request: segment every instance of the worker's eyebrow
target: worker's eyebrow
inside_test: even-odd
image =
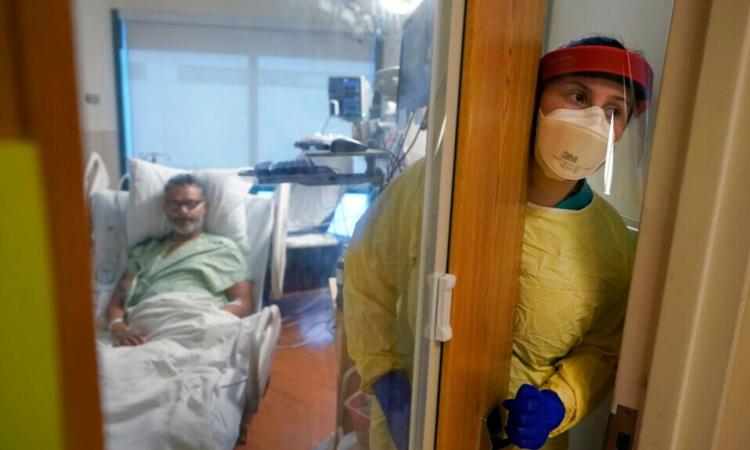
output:
[[[622,102],[626,102],[626,98],[624,96],[620,95],[610,95],[609,97],[608,95],[608,100],[613,100]]]
[[[575,79],[563,80],[561,84],[564,86],[567,85],[573,85],[583,91],[589,96],[593,91],[586,83]],[[607,97],[607,100],[610,101],[623,102],[629,109],[631,106],[631,102],[623,95],[618,94],[614,94]]]
[[[568,85],[573,85],[578,88],[586,92],[591,94],[592,90],[589,86],[582,82],[574,79],[567,79],[569,80],[565,80],[561,83],[563,86]]]

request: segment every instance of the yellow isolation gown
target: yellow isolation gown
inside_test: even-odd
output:
[[[633,237],[613,207],[595,193],[593,200],[581,210],[550,208],[529,204],[526,211],[520,278],[520,289],[514,324],[513,349],[508,397],[512,398],[523,383],[555,391],[565,405],[565,416],[559,427],[553,431],[545,449],[567,449],[566,431],[576,424],[606,396],[613,384],[633,255]],[[362,378],[362,390],[372,394],[372,383],[390,370],[404,370],[410,377],[412,368],[424,181],[424,164],[423,160],[416,163],[388,187],[360,220],[347,250],[345,262],[344,311],[349,351]],[[380,407],[374,400],[370,431],[370,450],[395,450]]]

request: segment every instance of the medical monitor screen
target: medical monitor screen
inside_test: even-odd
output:
[[[358,192],[346,192],[342,197],[334,212],[334,215],[327,231],[331,234],[335,235],[347,240],[352,236],[355,227],[357,223],[369,206],[370,196],[369,192]]]
[[[433,23],[434,19],[433,0],[424,0],[404,23],[400,56],[398,89],[397,94],[397,107],[399,112],[412,111],[418,108],[427,107],[429,100]]]
[[[361,96],[365,95],[362,88],[363,81],[361,77],[329,77],[328,84],[329,100],[335,102],[338,106],[335,111],[331,109],[331,115],[339,116],[345,119],[362,119],[364,116],[362,109],[363,100]]]

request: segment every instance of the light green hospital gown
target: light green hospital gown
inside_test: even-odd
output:
[[[183,292],[204,293],[212,296],[216,299],[217,305],[222,306],[229,302],[224,292],[236,283],[248,280],[248,272],[245,258],[236,244],[229,238],[204,233],[179,247],[168,255],[164,255],[172,241],[170,235],[159,239],[153,239],[137,245],[131,251],[128,268],[134,279],[130,295],[126,303],[126,307],[133,307],[144,299],[159,294],[170,292]]]

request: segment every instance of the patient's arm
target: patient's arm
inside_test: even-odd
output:
[[[237,283],[225,291],[227,298],[232,302],[224,307],[225,310],[234,314],[240,317],[244,317],[250,315],[253,310],[252,287],[252,282],[247,281]],[[239,300],[239,304],[235,302]]]
[[[107,323],[110,324],[110,330],[112,337],[114,346],[127,345],[139,345],[143,343],[143,338],[142,334],[131,328],[126,322],[125,303],[132,284],[132,274],[127,270],[120,280],[109,301],[106,312]],[[112,321],[119,321],[113,324]]]

